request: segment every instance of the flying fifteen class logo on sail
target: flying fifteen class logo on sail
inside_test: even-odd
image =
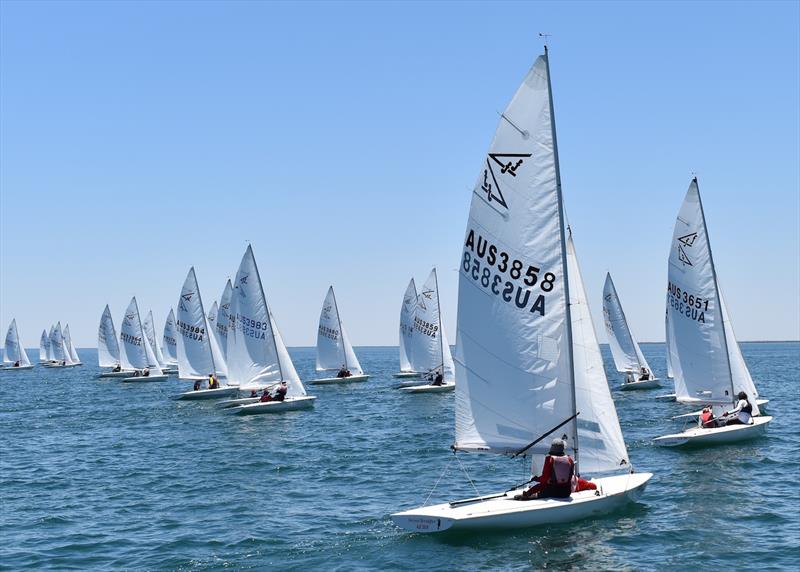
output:
[[[486,195],[487,202],[492,203],[492,200],[508,210],[508,207],[505,198],[498,182],[498,178],[494,170],[499,168],[499,174],[504,175],[517,176],[517,170],[524,164],[524,159],[532,156],[531,153],[524,154],[516,153],[505,154],[495,153],[489,153],[487,157],[486,164],[483,174],[483,181],[481,185],[481,189]]]
[[[691,259],[687,255],[684,247],[691,248],[693,245],[698,235],[697,231],[678,238],[678,255],[679,261],[685,265],[693,266]]]

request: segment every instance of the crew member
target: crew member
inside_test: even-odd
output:
[[[572,492],[574,471],[574,460],[565,453],[565,442],[561,439],[553,439],[549,452],[545,458],[541,476],[534,478],[538,483],[521,494],[516,496],[515,500],[526,500],[536,498],[569,498]]]

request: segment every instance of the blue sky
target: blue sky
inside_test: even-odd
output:
[[[355,345],[396,344],[399,304],[410,276],[423,281],[432,266],[438,267],[446,331],[455,339],[457,269],[471,190],[501,111],[541,49],[540,31],[551,33],[551,63],[565,201],[598,329],[603,279],[610,269],[635,334],[644,341],[662,341],[667,258],[672,225],[693,171],[698,174],[719,274],[739,340],[800,338],[800,79],[798,2],[455,3],[11,2],[0,3],[0,328],[16,316],[25,345],[36,346],[41,330],[57,320],[68,322],[79,347],[95,346],[98,317],[109,302],[117,323],[132,294],[161,321],[176,300],[188,269],[194,264],[207,308],[219,294],[251,241],[275,316],[288,345],[314,345],[320,306],[330,283],[334,285],[345,324]]]

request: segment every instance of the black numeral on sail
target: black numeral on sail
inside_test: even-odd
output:
[[[528,289],[515,284],[508,279],[501,289],[502,278],[497,274],[493,273],[489,265],[482,265],[480,259],[472,255],[469,251],[465,251],[462,261],[462,271],[483,288],[487,290],[507,303],[513,303],[520,309],[527,309],[532,313],[537,313],[543,317],[545,310],[545,298],[543,294],[535,295]],[[553,287],[554,274],[547,272],[544,280],[539,284],[542,291],[549,292]],[[521,261],[515,260],[521,269],[522,265]],[[536,269],[529,272],[535,276]],[[517,277],[521,276],[521,272],[517,271]],[[530,269],[536,268],[531,265]]]

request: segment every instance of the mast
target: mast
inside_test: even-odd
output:
[[[642,364],[639,360],[638,352],[636,352],[636,343],[633,337],[629,326],[627,320],[623,307],[619,299],[614,282],[609,273],[609,277],[616,301],[623,319],[626,331],[632,347],[634,348],[634,352],[636,356],[638,366],[641,370]]]
[[[344,335],[343,329],[334,290],[333,289],[332,284],[330,287],[337,315],[337,319],[339,327],[339,334],[340,338],[345,370],[347,370],[347,354],[345,346]]]
[[[564,213],[561,178],[559,165],[555,121],[548,48],[546,44],[544,57],[547,71],[547,79],[553,149],[555,169],[557,198],[560,227],[560,236],[562,256],[562,270],[564,285],[566,320],[566,343],[568,354],[568,359],[571,389],[572,407],[572,413],[577,414],[577,408],[575,390],[575,380],[573,354],[573,341],[567,261]],[[575,471],[578,475],[579,458],[577,420],[575,424],[574,441]]]
[[[724,346],[725,357],[725,361],[728,367],[728,378],[730,383],[731,391],[730,399],[732,403],[737,402],[734,395],[735,391],[732,375],[732,370],[730,360],[730,356],[722,309],[722,303],[712,251],[702,201],[699,190],[699,186],[696,175],[693,179],[693,181],[697,189],[698,202],[709,251],[709,256],[717,301],[720,320],[722,324],[722,338]]]
[[[443,342],[443,338],[442,333],[443,329],[441,317],[441,309],[439,296],[438,283],[438,274],[435,267],[433,269],[437,298],[437,303],[439,327],[440,354],[441,366],[441,375],[444,376],[444,365]]]
[[[206,327],[206,334],[212,366],[212,373],[216,376],[217,372],[212,349],[211,346],[211,340],[208,338],[209,334],[213,335],[213,332],[209,332],[209,327],[207,316],[205,312],[199,287],[194,269],[192,266],[191,270],[197,290],[197,294],[203,318],[204,323]]]

